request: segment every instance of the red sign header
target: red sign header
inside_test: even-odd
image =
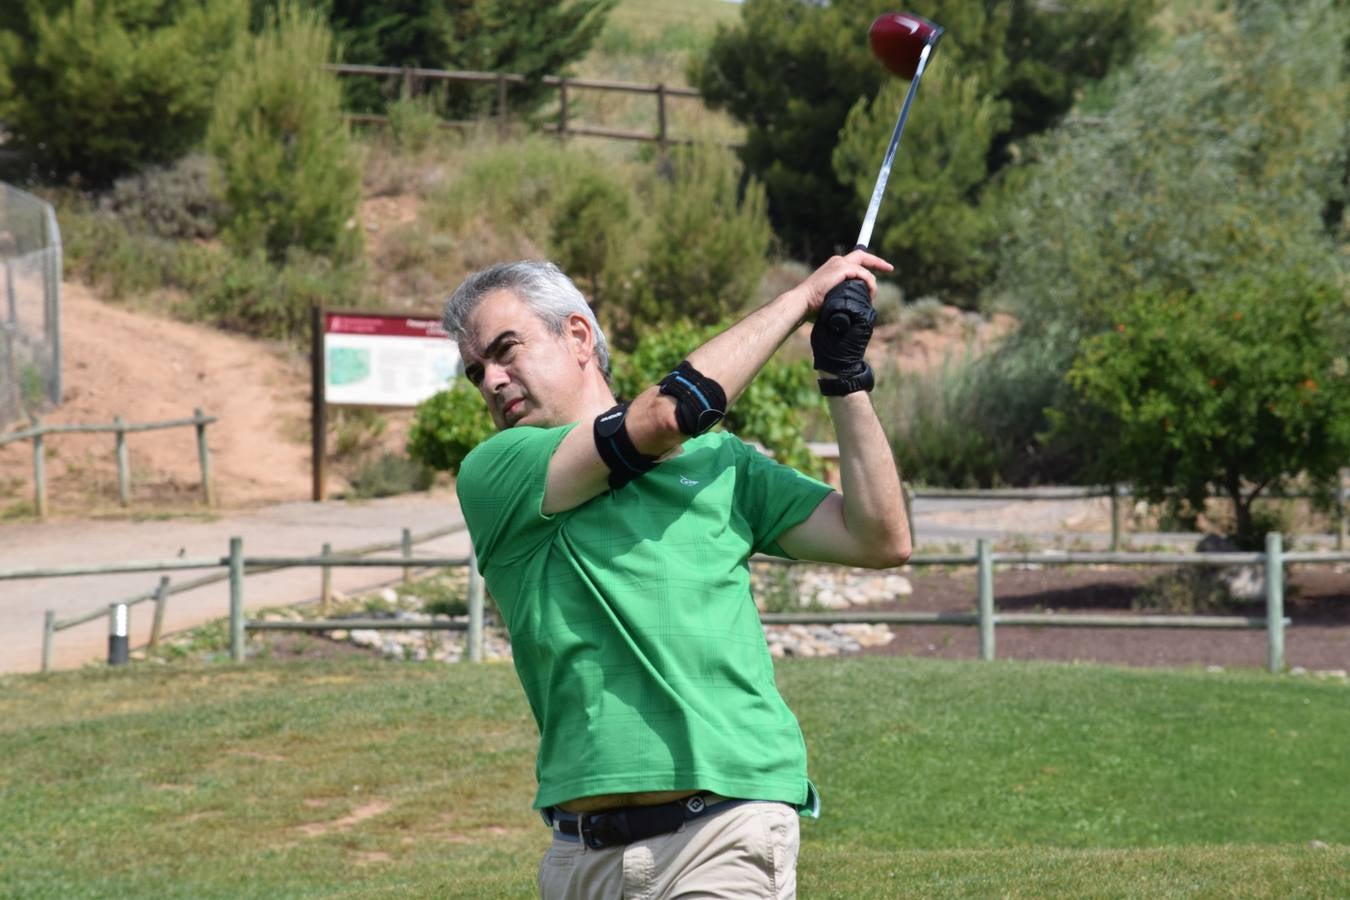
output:
[[[351,312],[324,312],[324,333],[329,334],[352,334],[378,336],[433,338],[447,338],[448,334],[437,319],[399,315]]]

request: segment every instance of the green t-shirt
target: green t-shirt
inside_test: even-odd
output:
[[[832,488],[772,460],[725,432],[710,433],[685,442],[682,453],[617,491],[610,490],[570,510],[550,516],[541,513],[549,460],[571,425],[548,429],[523,426],[503,431],[475,448],[465,459],[457,483],[458,495],[485,581],[510,630],[514,662],[539,729],[536,808],[596,794],[666,790],[707,790],[731,797],[804,803],[807,793],[805,745],[797,722],[776,689],[772,662],[750,591],[748,559],[755,551],[785,556],[776,538],[806,519]]]

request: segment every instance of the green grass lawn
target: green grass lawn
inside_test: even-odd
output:
[[[803,897],[981,896],[1343,896],[1350,893],[1350,691],[1340,685],[1256,674],[1125,670],[1096,667],[864,658],[790,661],[779,666],[782,689],[804,723],[824,818],[804,824],[800,876]],[[549,835],[530,808],[535,733],[513,671],[505,665],[443,666],[344,661],[226,666],[154,666],[0,678],[0,897],[469,897],[533,895],[535,866]]]

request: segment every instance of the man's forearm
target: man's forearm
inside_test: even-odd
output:
[[[794,289],[779,296],[712,338],[690,353],[687,359],[695,369],[718,383],[726,394],[728,407],[737,399],[785,340],[802,322],[808,307],[800,292]],[[635,398],[630,413],[630,432],[636,445],[643,453],[659,456],[681,443],[687,437],[674,428],[674,401],[668,396],[661,395],[656,387],[651,387]]]
[[[883,556],[907,559],[912,549],[908,518],[898,470],[887,438],[867,393],[858,392],[829,399],[829,408],[838,439],[841,489],[845,527],[856,540]]]

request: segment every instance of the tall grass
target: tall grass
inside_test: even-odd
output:
[[[1350,787],[1335,749],[1350,741],[1346,686],[1257,674],[1153,671],[1036,664],[854,658],[780,662],[779,681],[807,736],[812,775],[824,797],[823,818],[803,824],[802,894],[815,897],[974,896],[1342,896],[1350,889]],[[397,664],[347,660],[319,663],[250,662],[246,667],[177,664],[0,678],[0,895],[26,897],[529,897],[548,832],[530,810],[536,733],[513,672],[506,666]]]

